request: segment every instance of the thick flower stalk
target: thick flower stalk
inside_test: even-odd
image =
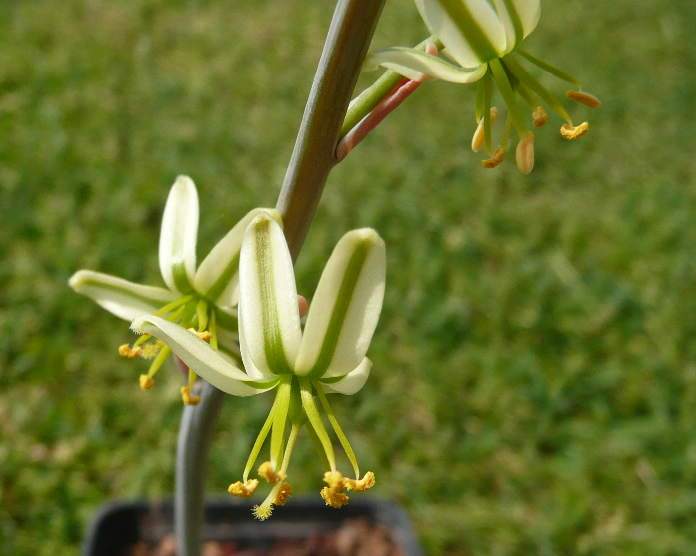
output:
[[[486,169],[498,166],[505,158],[514,131],[517,135],[516,163],[520,171],[527,174],[532,171],[534,164],[534,128],[542,127],[549,120],[547,108],[556,113],[564,122],[560,129],[561,136],[568,140],[574,140],[584,135],[590,129],[587,121],[576,125],[560,99],[550,91],[526,69],[525,63],[530,63],[543,71],[572,84],[576,89],[567,92],[568,98],[594,109],[602,104],[595,96],[581,90],[579,82],[569,74],[526,52],[521,46],[522,41],[533,32],[539,21],[541,13],[540,0],[415,0],[418,9],[443,56],[434,55],[419,48],[392,47],[375,53],[370,62],[399,73],[409,79],[420,80],[423,75],[461,84],[477,83],[475,114],[477,126],[472,139],[472,148],[476,153],[485,148],[489,157],[481,162]],[[498,113],[493,101],[496,90],[508,110],[497,145],[493,141],[493,129]]]
[[[259,485],[259,479],[249,477],[270,434],[269,458],[257,468],[258,477],[271,484],[271,490],[263,502],[254,507],[253,514],[262,521],[270,516],[274,506],[282,505],[291,493],[287,469],[300,431],[307,422],[323,449],[328,467],[321,494],[327,505],[337,508],[347,504],[349,491],[362,491],[372,487],[375,480],[372,471],[361,476],[356,456],[329,402],[328,393],[354,394],[363,387],[370,373],[371,363],[366,354],[381,312],[385,280],[385,244],[373,229],[351,230],[338,242],[322,274],[305,322],[302,328],[292,261],[281,227],[267,213],[255,217],[245,232],[241,251],[240,268],[239,338],[244,371],[238,368],[235,362],[184,328],[158,316],[144,315],[131,324],[135,331],[157,337],[188,365],[214,386],[231,395],[248,396],[274,389],[276,393],[270,412],[252,448],[240,480],[230,485],[229,494],[245,497],[251,496]],[[324,415],[353,468],[354,478],[347,478],[338,470],[332,439],[325,425]]]
[[[200,265],[196,266],[196,248],[199,213],[198,195],[194,182],[186,176],[178,176],[169,193],[163,215],[159,244],[159,266],[166,288],[139,284],[114,276],[89,270],[79,270],[70,279],[69,284],[77,292],[90,298],[115,316],[130,321],[144,314],[152,314],[193,331],[202,340],[210,343],[213,349],[233,352],[237,350],[236,343],[239,258],[243,234],[248,224],[259,214],[266,214],[270,218],[280,218],[276,210],[270,209],[254,209],[238,222],[213,248]],[[139,382],[143,391],[153,387],[155,376],[171,354],[171,348],[149,335],[143,335],[133,345],[123,344],[118,349],[120,355],[127,358],[140,358],[152,360],[147,372],[140,375]],[[195,405],[200,399],[192,392],[197,376],[194,368],[188,367],[188,382],[180,388],[184,404]]]

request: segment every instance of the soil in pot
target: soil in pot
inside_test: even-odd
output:
[[[273,540],[266,546],[258,546],[263,542],[219,541],[208,541],[204,546],[201,556],[405,556],[397,545],[387,528],[382,525],[370,523],[365,519],[358,518],[345,520],[335,529],[314,533],[305,539],[291,538],[278,538]],[[176,543],[173,535],[168,535],[156,542],[140,542],[127,549],[124,556],[176,556]]]

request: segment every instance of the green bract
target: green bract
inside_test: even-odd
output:
[[[277,388],[275,402],[251,452],[241,481],[229,486],[232,494],[250,496],[259,482],[248,477],[270,432],[270,459],[259,467],[259,475],[274,485],[266,500],[253,511],[262,520],[269,516],[274,505],[282,504],[290,493],[286,472],[293,446],[301,426],[308,421],[325,452],[329,468],[321,494],[328,505],[339,507],[347,502],[346,490],[365,490],[374,484],[374,475],[368,473],[361,480],[357,459],[328,402],[327,393],[354,394],[362,388],[370,374],[371,362],[365,357],[381,312],[385,283],[385,246],[378,234],[372,229],[353,230],[344,235],[336,246],[322,274],[303,329],[302,328],[292,261],[281,227],[269,214],[260,214],[252,220],[244,234],[240,258],[239,338],[244,371],[230,358],[217,351],[189,331],[158,316],[144,315],[134,320],[132,327],[137,331],[155,336],[165,343],[187,364],[213,385],[232,395],[245,396]],[[320,407],[326,415],[353,468],[355,479],[346,479],[337,471],[333,446],[323,421]]]
[[[186,176],[178,176],[169,193],[163,215],[159,245],[159,266],[166,288],[137,284],[118,277],[89,270],[80,270],[70,278],[69,283],[74,290],[92,299],[109,312],[122,319],[130,321],[144,314],[153,314],[170,323],[177,323],[185,328],[194,327],[199,336],[208,340],[217,348],[235,349],[236,332],[237,318],[239,256],[244,232],[247,226],[256,216],[263,214],[272,219],[280,219],[278,212],[272,209],[254,209],[238,222],[214,247],[200,265],[196,267],[196,245],[199,215],[198,195],[194,182]],[[155,358],[148,373],[141,376],[140,382],[144,390],[152,386],[154,376],[171,351],[160,342],[148,343],[149,337],[145,335],[132,346],[125,345],[118,348],[122,356]],[[190,392],[191,383],[195,380],[195,375],[189,371],[189,385],[182,388],[182,396],[187,403],[196,403],[197,399]]]
[[[485,147],[490,157],[482,163],[486,167],[495,167],[504,159],[508,146],[512,129],[517,132],[519,139],[516,155],[517,166],[524,173],[530,173],[534,164],[534,137],[530,128],[543,126],[548,120],[544,105],[556,112],[565,122],[561,128],[561,134],[565,139],[572,140],[584,135],[590,127],[586,122],[576,126],[560,101],[523,67],[522,59],[555,76],[578,86],[578,81],[567,73],[521,50],[520,43],[533,32],[539,22],[541,11],[540,0],[414,0],[418,9],[433,37],[433,45],[442,50],[447,59],[418,48],[391,47],[374,53],[369,61],[373,65],[380,65],[413,80],[422,80],[424,76],[462,84],[479,82],[476,109],[477,128],[472,141],[472,149],[477,152]],[[492,105],[493,91],[497,90],[508,110],[507,121],[497,148],[492,147],[492,128],[498,111]],[[588,93],[573,90],[568,93],[569,98],[591,107],[599,106],[599,100]],[[523,109],[526,104],[530,111]]]

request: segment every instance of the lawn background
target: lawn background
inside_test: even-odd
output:
[[[605,102],[597,113],[573,106],[578,119],[591,117],[592,132],[576,144],[562,142],[555,121],[537,135],[537,166],[530,178],[519,175],[511,163],[489,172],[468,149],[473,123],[473,90],[443,83],[427,84],[359,147],[331,177],[297,269],[300,290],[309,296],[334,242],[349,227],[374,226],[387,240],[389,271],[385,309],[371,352],[375,371],[361,395],[334,403],[364,465],[378,474],[377,494],[405,505],[430,555],[681,555],[696,552],[696,142],[693,137],[696,108],[696,3],[691,0],[546,1],[541,25],[528,48],[575,73]],[[154,390],[142,394],[136,384],[143,365],[118,359],[115,348],[129,338],[127,326],[67,289],[69,274],[83,266],[158,284],[157,235],[164,198],[177,173],[193,176],[201,196],[200,256],[245,210],[275,202],[332,10],[329,0],[223,1],[128,0],[10,0],[0,5],[0,555],[74,555],[98,505],[117,497],[160,497],[173,492],[173,453],[181,410],[176,376],[162,376]],[[237,475],[270,402],[265,398],[227,400],[216,437],[209,476],[209,490],[219,495]],[[389,1],[374,46],[411,45],[425,33],[411,1]],[[295,490],[318,493],[322,469],[306,436],[292,464]]]

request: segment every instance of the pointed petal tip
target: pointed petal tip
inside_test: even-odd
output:
[[[272,214],[271,211],[263,211],[256,215],[250,224],[250,227],[255,226],[262,224],[273,222],[277,223],[277,221]]]
[[[364,245],[369,248],[379,248],[384,249],[385,243],[377,231],[371,228],[362,228],[349,231],[343,236],[342,241],[347,241],[356,245]]]
[[[174,183],[172,187],[191,187],[195,188],[195,184],[193,180],[188,175],[180,174],[176,178]]]
[[[138,334],[143,334],[145,333],[144,329],[147,324],[146,321],[146,315],[138,317],[133,320],[130,325],[130,329],[133,333]]]
[[[375,245],[379,244],[383,244],[384,242],[378,232],[372,228],[362,228],[356,229],[347,233],[352,235],[359,241]]]
[[[89,272],[85,270],[78,270],[69,278],[68,283],[69,287],[78,292],[80,288],[84,283]]]

